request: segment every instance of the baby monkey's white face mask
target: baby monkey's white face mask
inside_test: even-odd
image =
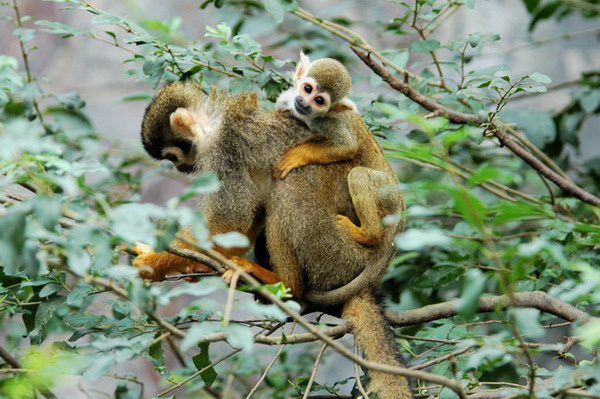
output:
[[[277,100],[277,108],[291,111],[296,118],[306,122],[314,118],[323,116],[329,112],[339,112],[345,110],[356,110],[355,104],[346,97],[335,104],[331,104],[331,98],[329,93],[320,89],[318,83],[311,77],[307,76],[310,70],[311,63],[308,57],[302,51],[293,77],[294,87],[283,92]]]

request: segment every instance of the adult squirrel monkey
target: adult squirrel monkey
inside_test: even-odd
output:
[[[298,119],[305,123],[310,130],[314,132],[316,140],[301,144],[288,150],[276,166],[276,177],[285,178],[293,169],[315,163],[325,164],[349,159],[362,154],[358,152],[366,143],[367,151],[371,150],[367,138],[371,136],[357,111],[355,104],[348,98],[351,88],[351,78],[346,68],[339,61],[329,58],[319,59],[313,62],[301,52],[293,80],[295,85],[280,95],[277,101],[277,108],[288,110]],[[355,224],[345,215],[337,215],[338,223],[347,230],[349,237],[360,244],[373,246],[381,243],[383,232],[381,220],[381,210],[385,209],[390,214],[397,213],[402,205],[402,196],[389,188],[397,181],[395,175],[390,169],[387,163],[382,164],[377,157],[367,157],[361,165],[351,171],[348,177],[348,185],[359,221],[360,227]]]
[[[258,105],[256,93],[242,93],[232,97],[214,88],[208,97],[197,84],[190,82],[177,82],[160,89],[146,110],[142,126],[142,141],[149,154],[158,159],[169,159],[179,170],[200,172],[215,171],[221,182],[221,189],[202,198],[202,208],[211,235],[234,230],[243,233],[254,243],[261,228],[265,230],[272,271],[240,258],[246,249],[216,249],[232,259],[242,268],[264,282],[282,281],[295,296],[310,303],[314,308],[339,311],[353,323],[356,338],[367,359],[397,366],[401,364],[382,309],[374,294],[394,250],[392,239],[402,226],[401,221],[384,228],[380,245],[366,246],[358,243],[349,237],[345,228],[338,224],[336,215],[344,215],[357,224],[358,219],[348,186],[349,173],[367,161],[393,173],[384,158],[381,150],[366,128],[358,156],[343,162],[306,166],[293,171],[283,180],[272,178],[273,169],[286,150],[315,139],[315,133],[309,130],[287,111],[264,112]],[[383,399],[410,398],[410,392],[406,378],[372,371],[369,389]],[[155,271],[148,277],[160,277],[166,272],[160,258],[165,254],[145,251],[133,262],[138,266],[148,266]],[[168,272],[182,271],[190,266],[189,260],[168,261]],[[398,193],[397,213],[403,211],[402,195]],[[381,216],[389,211],[380,209]],[[367,187],[370,181],[362,181]]]

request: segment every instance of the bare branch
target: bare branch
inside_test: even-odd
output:
[[[305,392],[303,396],[303,399],[307,399],[311,388],[316,376],[317,371],[320,364],[321,359],[324,352],[327,347],[327,343],[324,343],[321,348],[317,356],[310,376],[307,384]]]

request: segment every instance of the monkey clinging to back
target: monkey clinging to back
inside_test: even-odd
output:
[[[277,164],[275,174],[284,179],[293,169],[315,163],[325,164],[359,157],[363,159],[360,167],[353,168],[348,177],[348,185],[354,206],[360,222],[360,228],[344,215],[337,215],[338,223],[345,229],[352,240],[365,245],[377,245],[381,243],[383,232],[381,217],[400,212],[402,205],[402,197],[389,186],[396,183],[395,175],[386,162],[381,162],[382,156],[379,148],[371,144],[372,136],[357,111],[354,103],[348,98],[351,87],[351,79],[345,67],[339,62],[330,58],[318,59],[312,63],[302,52],[294,76],[294,85],[279,96],[276,107],[288,110],[298,119],[305,123],[315,134],[314,140],[289,149]]]

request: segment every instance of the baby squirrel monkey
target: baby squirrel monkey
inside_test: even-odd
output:
[[[370,134],[359,115],[355,104],[348,98],[351,88],[351,78],[346,68],[339,61],[329,58],[318,59],[312,63],[302,51],[293,77],[294,86],[281,94],[277,101],[277,108],[288,110],[298,119],[306,124],[311,131],[315,132],[317,141],[312,141],[298,145],[288,150],[277,164],[275,175],[283,179],[294,169],[310,164],[326,164],[351,159],[359,155],[359,146],[365,144],[362,136]],[[356,226],[347,216],[337,215],[338,223],[346,229],[350,239],[364,245],[373,246],[381,244],[383,233],[378,208],[383,205],[393,212],[398,210],[398,195],[383,192],[384,187],[395,183],[395,178],[388,173],[387,165],[383,165],[386,170],[382,171],[380,162],[369,163],[369,158],[363,168],[351,171],[347,181],[360,223],[360,227]]]

